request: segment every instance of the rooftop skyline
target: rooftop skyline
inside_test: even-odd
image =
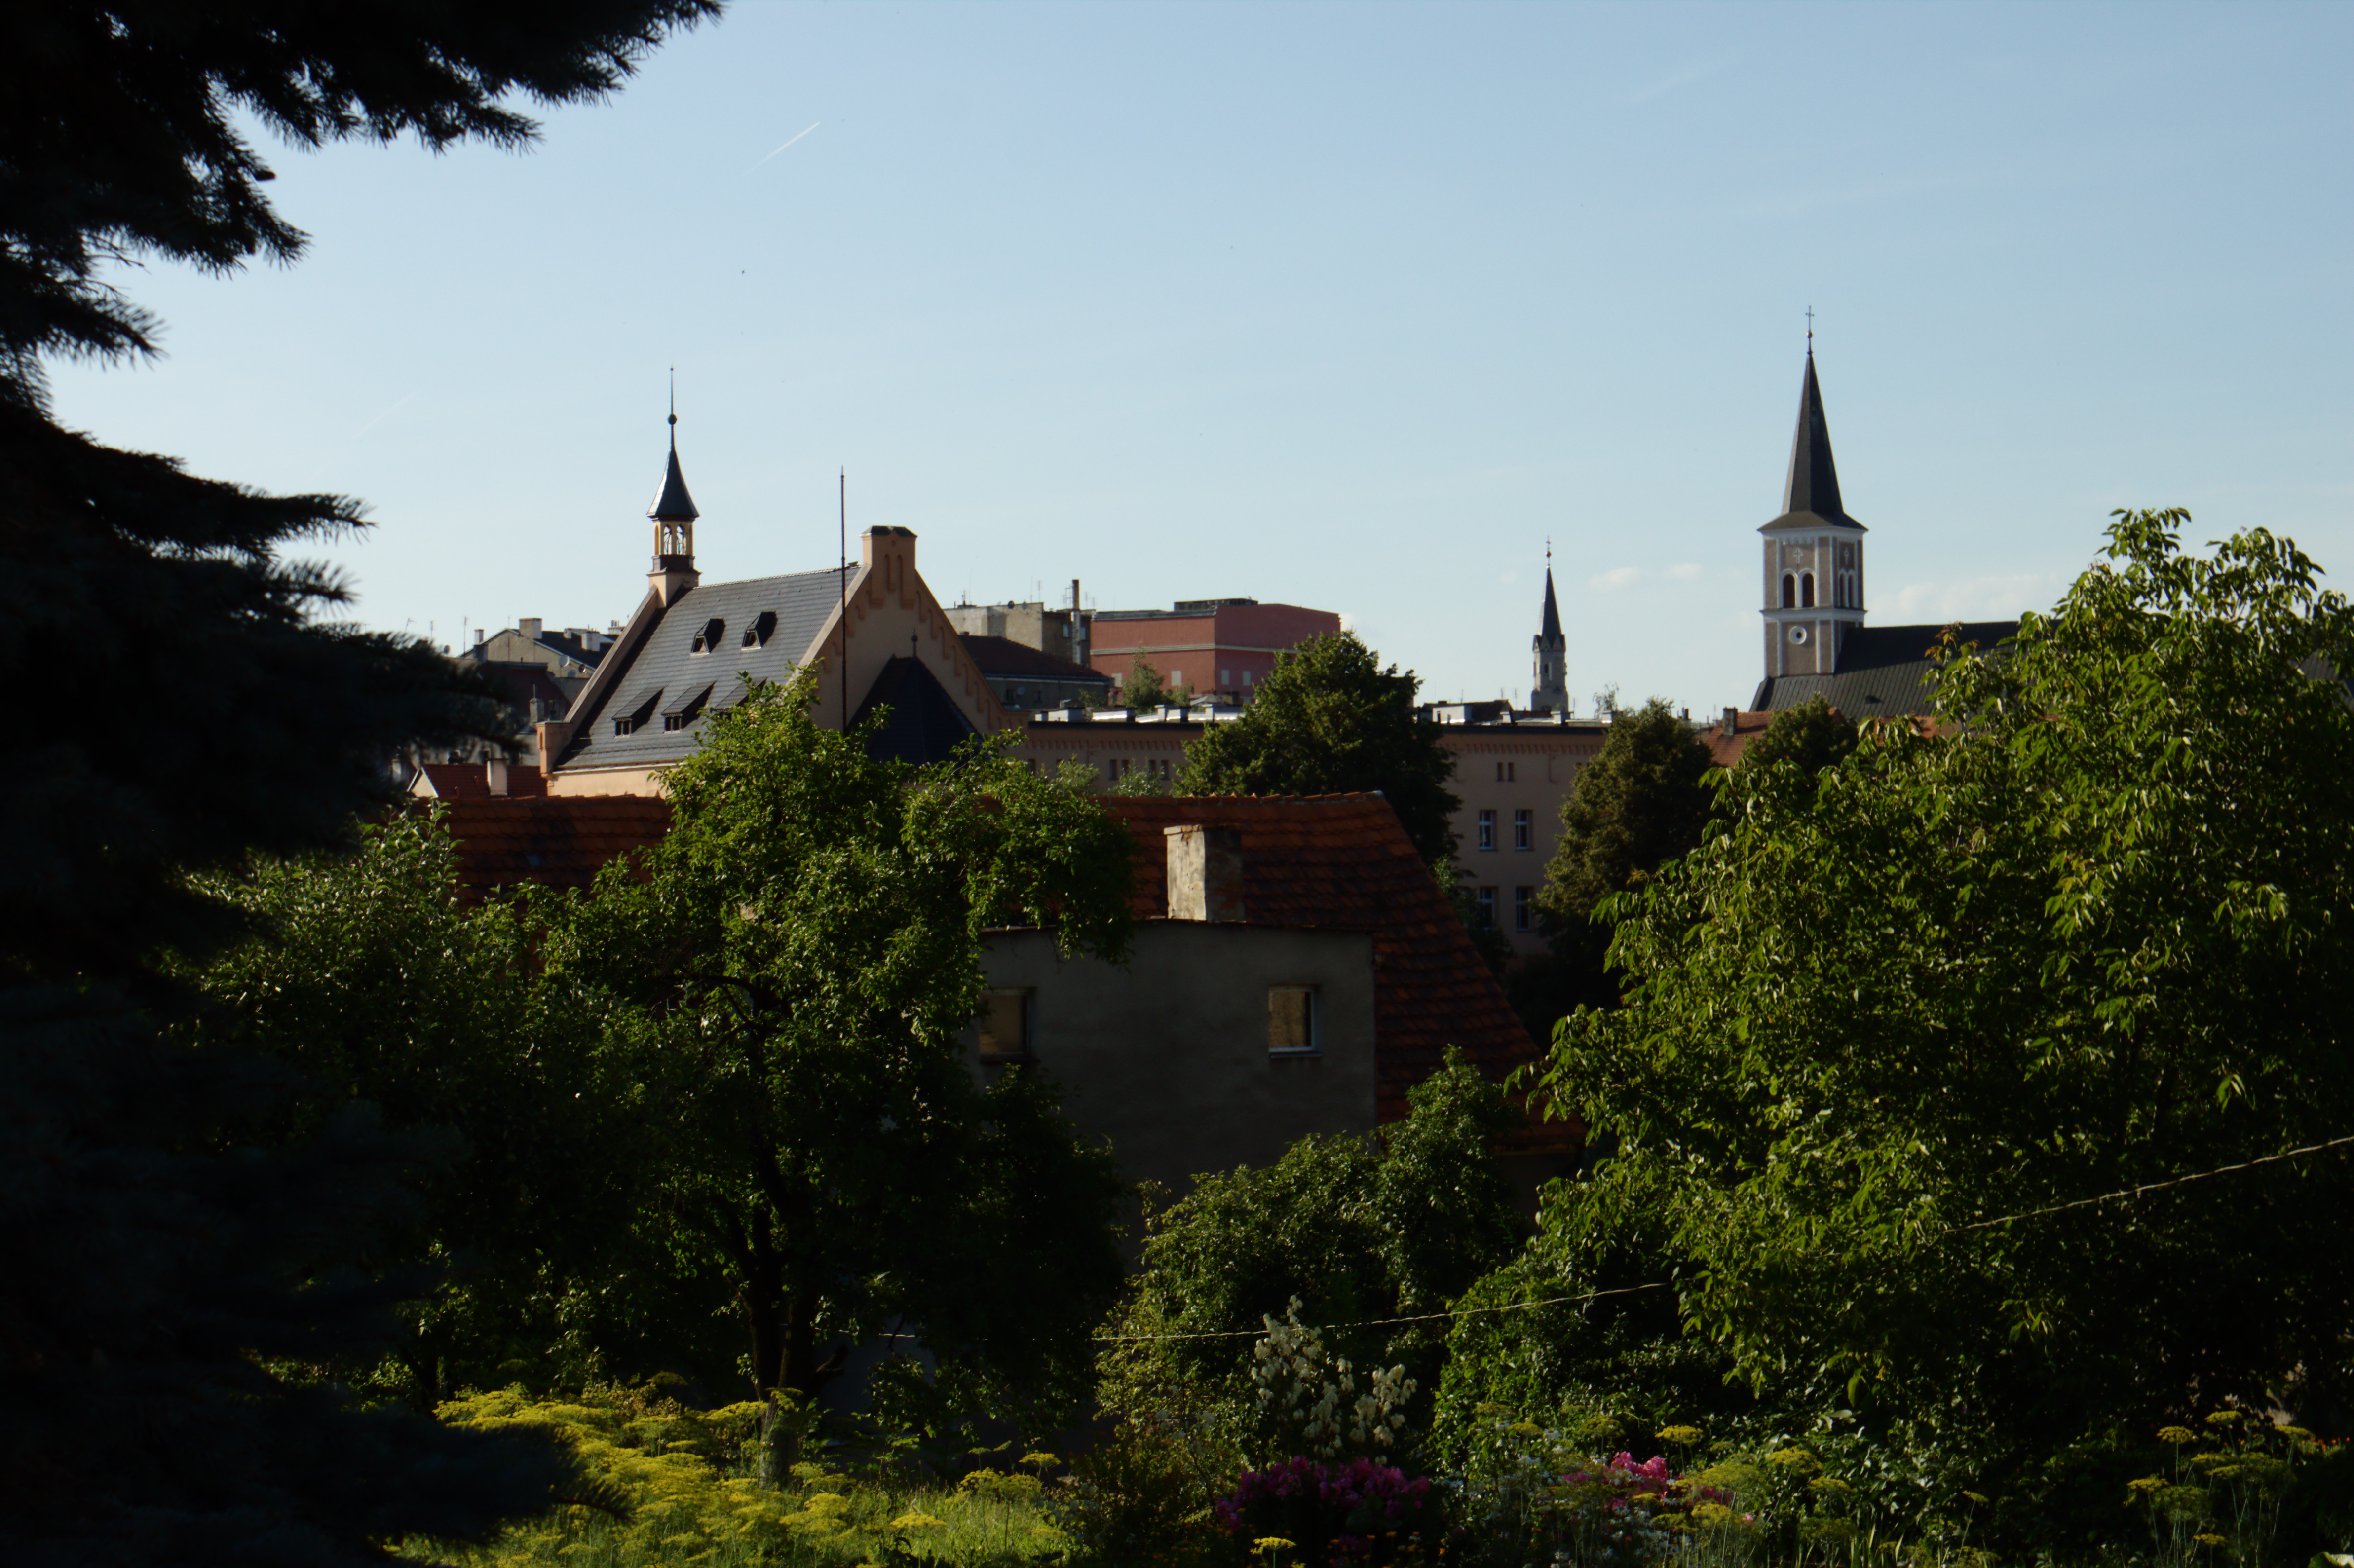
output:
[[[167,358],[149,368],[56,367],[63,421],[262,488],[359,494],[379,527],[323,553],[356,578],[359,620],[460,641],[461,625],[604,625],[636,604],[667,447],[668,369],[677,366],[679,456],[695,499],[698,565],[714,580],[830,567],[838,468],[849,468],[850,525],[913,528],[923,572],[943,599],[1057,599],[1074,576],[1105,609],[1237,595],[1335,609],[1437,699],[1524,697],[1551,537],[1575,705],[1606,684],[1706,710],[1746,701],[1757,680],[1756,535],[1786,489],[1809,306],[1845,507],[1872,531],[1872,621],[2003,618],[2049,603],[2095,553],[2111,506],[2189,505],[2197,539],[2261,524],[2354,577],[2347,167],[2354,121],[2338,79],[2354,22],[2341,7],[749,6],[663,49],[613,104],[551,114],[535,154],[263,147],[283,212],[316,237],[300,266],[218,281],[160,266],[123,280],[164,321]]]

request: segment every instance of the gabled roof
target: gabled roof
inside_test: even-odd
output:
[[[975,634],[960,634],[964,646],[984,675],[1092,683],[1108,687],[1117,683],[1112,677],[1086,665],[1068,661],[1010,639]]]
[[[1549,643],[1561,640],[1563,636],[1562,627],[1556,601],[1552,570],[1547,565],[1542,616],[1541,636]]]
[[[710,687],[705,712],[735,701],[741,672],[761,680],[781,681],[790,676],[839,603],[843,584],[836,569],[693,587],[663,608],[658,622],[591,711],[584,713],[571,742],[557,763],[559,768],[618,765],[659,766],[684,759],[699,742],[697,724],[673,730],[663,728],[659,709]],[[743,637],[768,612],[777,618],[764,644],[743,648]],[[650,720],[627,735],[615,735],[613,720],[651,707]],[[714,619],[722,622],[720,646],[698,654],[694,646]]]
[[[1493,1082],[1541,1054],[1385,800],[1376,793],[1317,797],[1104,797],[1103,809],[1129,827],[1137,841],[1137,914],[1161,916],[1166,911],[1166,828],[1182,823],[1238,829],[1245,882],[1245,916],[1247,923],[1370,932],[1374,941],[1377,1116],[1384,1123],[1406,1115],[1405,1091],[1440,1067],[1447,1046],[1455,1045]]]
[[[408,791],[412,796],[446,800],[541,798],[546,796],[546,779],[538,768],[525,764],[509,764],[506,769],[506,789],[504,796],[493,795],[489,784],[487,763],[423,763]]]
[[[1810,346],[1808,353],[1783,513],[1760,531],[1829,524],[1860,529],[1863,526],[1844,514],[1813,354]]]
[[[869,719],[879,706],[890,709],[885,724],[869,739],[869,752],[917,765],[946,760],[961,742],[980,733],[931,673],[918,660],[904,655],[888,659],[853,720],[854,726]]]

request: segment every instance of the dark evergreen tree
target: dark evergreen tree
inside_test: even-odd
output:
[[[102,275],[117,260],[152,257],[229,272],[257,255],[292,261],[305,238],[260,194],[270,173],[234,127],[245,112],[302,146],[344,137],[525,144],[535,127],[505,101],[576,101],[609,93],[667,32],[714,13],[708,0],[414,7],[56,3],[0,12],[0,674],[25,710],[0,746],[0,803],[11,828],[0,871],[0,1558],[11,1563],[361,1562],[408,1533],[472,1536],[549,1497],[564,1471],[549,1451],[444,1431],[415,1413],[367,1408],[304,1369],[353,1352],[384,1330],[390,1303],[422,1282],[372,1272],[373,1249],[408,1216],[410,1178],[440,1151],[429,1136],[387,1132],[355,1105],[298,1148],[265,1154],[245,1145],[251,1129],[304,1091],[285,1070],[180,1038],[190,1006],[155,960],[203,956],[235,931],[234,916],[186,878],[260,848],[292,853],[348,842],[355,814],[390,793],[387,763],[401,745],[496,732],[496,709],[419,641],[333,627],[320,614],[345,596],[337,578],[283,552],[360,524],[356,503],[329,495],[280,497],[187,474],[171,459],[112,450],[52,419],[41,365],[58,354],[113,360],[151,354],[154,322]]]
[[[1451,856],[1457,843],[1450,819],[1461,801],[1447,788],[1455,766],[1435,722],[1416,712],[1417,676],[1381,666],[1377,653],[1346,632],[1313,639],[1279,658],[1241,720],[1211,727],[1191,747],[1178,789],[1180,794],[1304,795],[1381,791],[1424,858],[1434,864]]]

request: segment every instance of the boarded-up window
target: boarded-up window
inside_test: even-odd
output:
[[[1032,993],[1031,990],[991,990],[979,1025],[979,1054],[985,1061],[1025,1058],[1031,1054]]]
[[[1304,1054],[1316,1053],[1321,1047],[1317,991],[1311,987],[1280,986],[1268,989],[1268,1050],[1270,1054]]]

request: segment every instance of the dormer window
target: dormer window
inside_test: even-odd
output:
[[[724,620],[715,618],[707,621],[702,631],[695,639],[691,651],[692,654],[700,655],[709,653],[720,646],[726,630]]]
[[[614,733],[618,737],[634,734],[651,721],[656,711],[663,694],[659,688],[649,694],[634,707],[613,720]]]
[[[762,611],[743,634],[742,648],[764,648],[774,632],[777,622],[777,616],[775,611]]]
[[[714,686],[706,683],[664,711],[663,717],[663,727],[667,733],[684,730],[695,721],[707,705]]]

